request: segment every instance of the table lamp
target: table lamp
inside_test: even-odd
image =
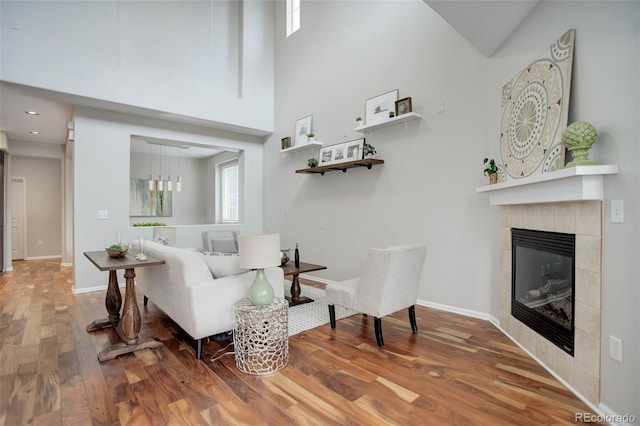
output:
[[[264,268],[279,266],[281,262],[280,257],[280,234],[263,234],[261,235],[238,236],[239,266],[240,268],[257,270],[255,279],[249,290],[249,298],[252,303],[256,305],[267,305],[272,302],[274,295],[273,289],[266,277],[264,272]]]

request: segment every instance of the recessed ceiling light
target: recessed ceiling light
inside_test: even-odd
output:
[[[32,131],[29,133],[36,135],[40,134],[40,132],[38,131]]]
[[[26,114],[31,115],[39,115],[39,113],[35,111],[25,111]]]

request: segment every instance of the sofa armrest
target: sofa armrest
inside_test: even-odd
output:
[[[256,272],[251,271],[213,280],[209,280],[191,284],[187,289],[187,297],[190,309],[192,313],[191,318],[192,323],[190,333],[194,339],[198,339],[233,329],[233,311],[235,303],[239,300],[248,296],[248,290],[255,278]],[[284,276],[283,271],[280,267],[265,268],[265,273],[274,290],[274,296],[284,298]]]

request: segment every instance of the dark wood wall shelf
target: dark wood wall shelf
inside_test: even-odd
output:
[[[339,170],[346,173],[347,169],[358,167],[365,167],[370,170],[373,165],[383,164],[385,160],[375,159],[363,159],[354,161],[335,164],[324,166],[314,167],[296,170],[296,173],[307,174],[319,174],[323,175],[327,171],[334,171]]]

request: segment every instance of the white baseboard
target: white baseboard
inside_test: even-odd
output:
[[[12,266],[7,266],[4,270],[3,272],[13,272],[13,270],[14,270]]]
[[[479,319],[492,322],[496,319],[489,314],[477,311],[470,310],[449,305],[445,305],[437,303],[424,300],[418,299],[417,303],[419,306],[423,306],[435,309],[458,314],[465,316]]]
[[[73,267],[73,263],[71,263],[61,262],[60,266],[63,267]]]
[[[327,284],[331,284],[335,282],[334,280],[330,280],[313,276],[306,274],[300,274],[299,277],[315,281],[320,283]]]
[[[92,292],[97,291],[106,291],[108,287],[108,285],[102,285],[98,286],[85,288],[81,288],[79,289],[74,287],[72,290],[73,294],[80,294]],[[119,288],[125,288],[127,284],[119,282],[118,284]]]
[[[25,257],[24,260],[28,261],[33,260],[37,260],[56,259],[61,259],[61,255],[52,255],[48,256],[41,256]]]

